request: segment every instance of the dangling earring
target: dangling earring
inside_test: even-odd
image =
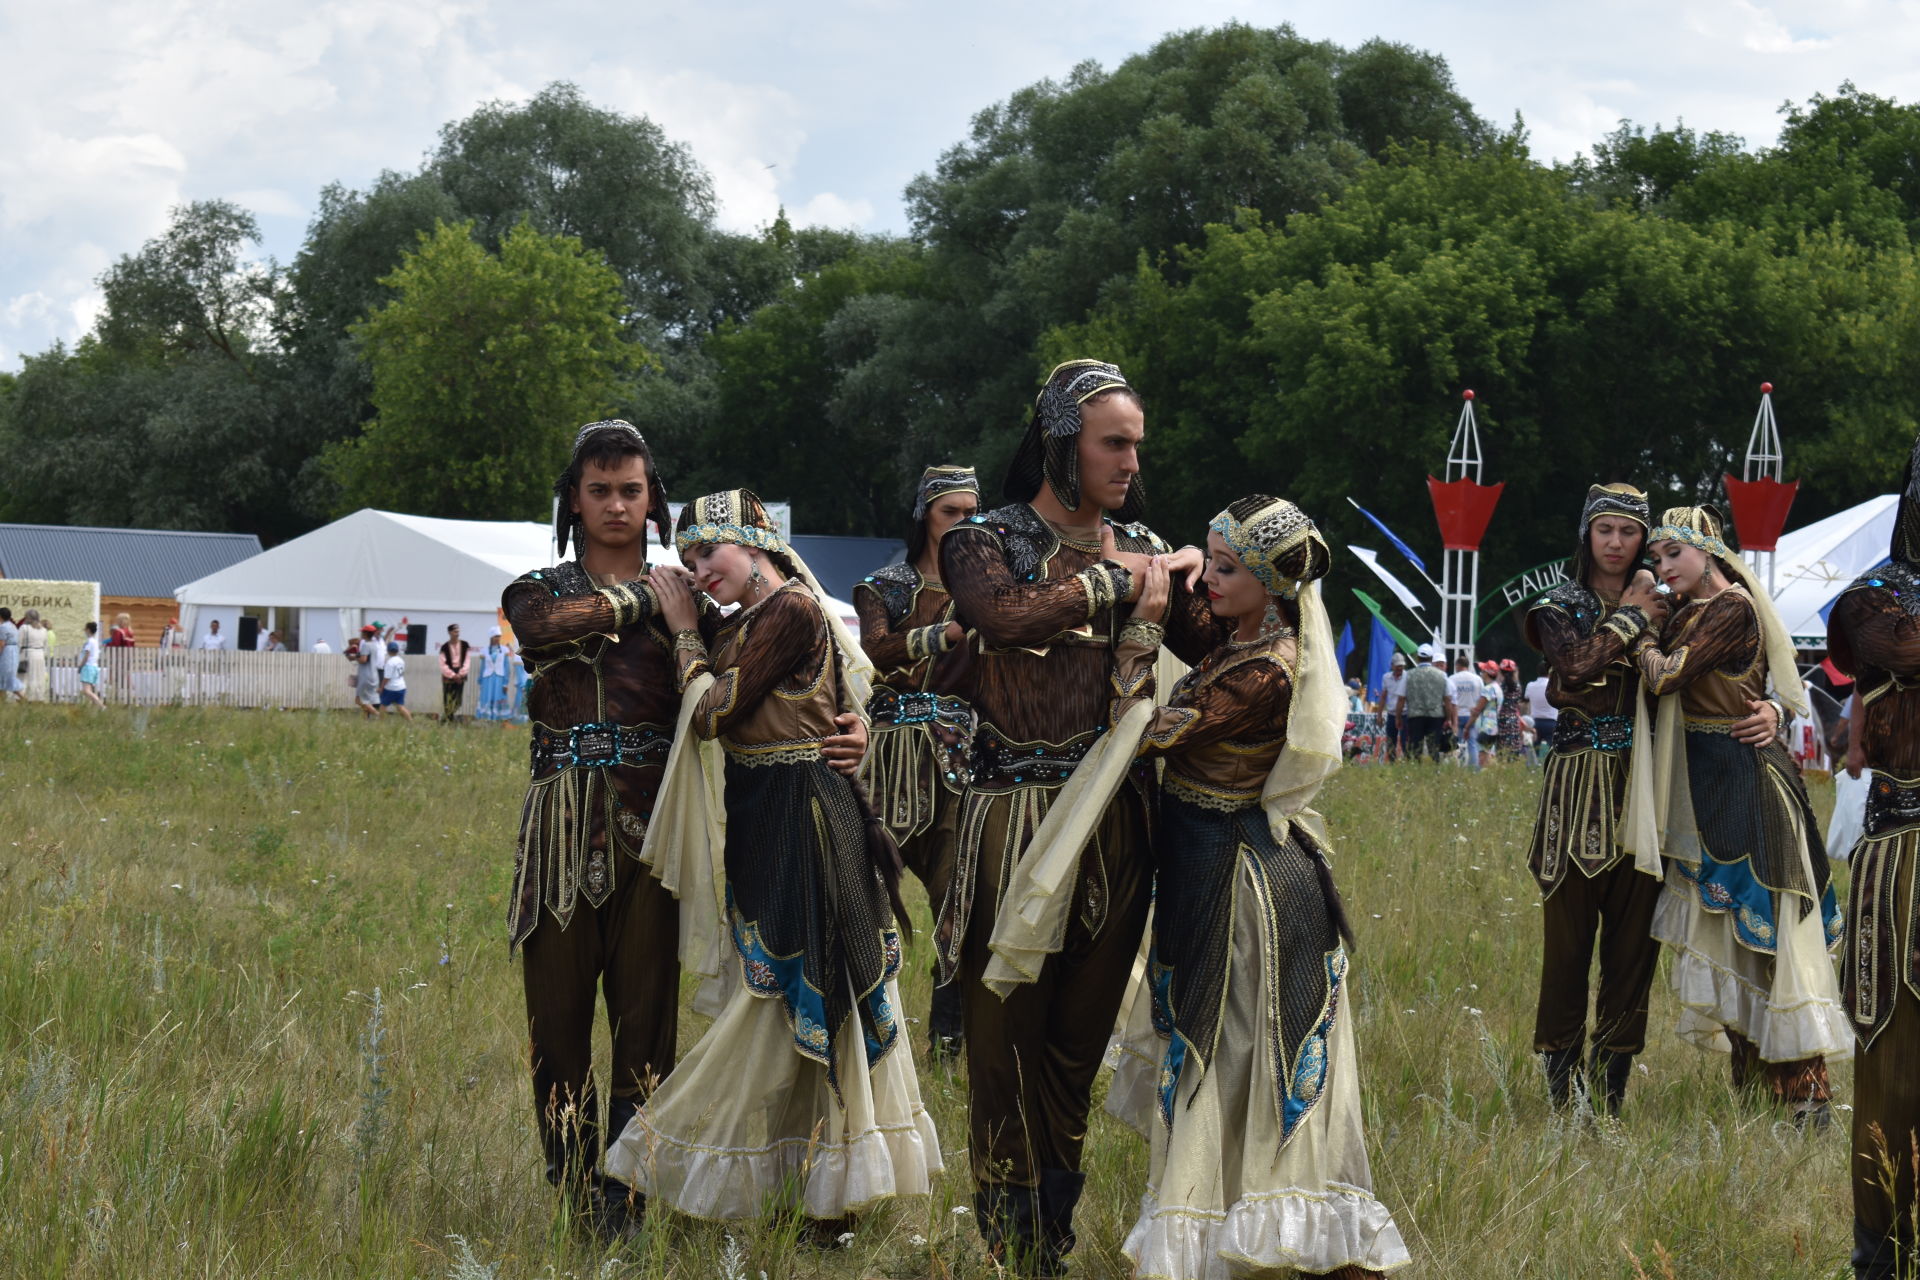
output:
[[[759,601],[765,582],[764,576],[761,572],[758,563],[754,561],[750,571],[748,582],[754,600]]]
[[[1278,610],[1275,597],[1269,595],[1262,623],[1262,634],[1271,634],[1280,630],[1283,624]]]

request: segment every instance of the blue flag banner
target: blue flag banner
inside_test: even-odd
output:
[[[1343,623],[1343,629],[1336,646],[1336,666],[1340,673],[1343,683],[1346,678],[1346,662],[1356,648],[1350,621]]]
[[[1367,662],[1366,686],[1369,701],[1378,701],[1381,689],[1390,667],[1391,657],[1396,647],[1383,620],[1374,614],[1372,621]]]
[[[1419,569],[1422,574],[1430,577],[1423,561],[1408,545],[1395,534],[1377,517],[1349,497],[1348,502],[1377,528],[1402,555]]]

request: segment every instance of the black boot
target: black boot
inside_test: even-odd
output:
[[[962,985],[957,977],[944,985],[933,986],[928,1023],[929,1052],[935,1061],[961,1059],[964,1051],[964,1038]]]
[[[1581,1049],[1578,1044],[1567,1048],[1550,1050],[1543,1053],[1551,1106],[1556,1110],[1565,1110],[1571,1105],[1575,1083],[1579,1080]]]
[[[1058,1169],[1042,1169],[1039,1191],[1041,1267],[1035,1273],[1041,1276],[1061,1276],[1066,1274],[1066,1258],[1077,1242],[1072,1223],[1074,1212],[1085,1188],[1086,1176],[1083,1172]]]
[[[1590,1060],[1588,1080],[1601,1087],[1606,1116],[1617,1119],[1620,1114],[1633,1064],[1633,1055],[1617,1053],[1595,1045]]]
[[[616,1179],[607,1177],[598,1171],[600,1162],[597,1158],[593,1179],[597,1235],[605,1241],[629,1238],[639,1231],[644,1221],[647,1201],[644,1195]],[[606,1124],[602,1134],[605,1146],[610,1147],[624,1132],[641,1105],[641,1096],[615,1094],[610,1099]]]
[[[539,1123],[547,1182],[581,1201],[596,1174],[601,1149],[597,1099],[591,1091],[578,1104],[568,1105],[556,1100],[540,1110]]]
[[[977,1191],[975,1199],[976,1219],[991,1258],[1013,1275],[1040,1274],[1036,1269],[1040,1251],[1038,1238],[1039,1196],[1037,1189],[1013,1184],[987,1184]]]
[[[1881,1235],[1865,1228],[1856,1217],[1853,1225],[1854,1245],[1851,1260],[1857,1280],[1898,1280],[1920,1274],[1913,1251],[1913,1240],[1902,1238],[1903,1233]]]
[[[569,1200],[574,1226],[606,1244],[630,1237],[638,1228],[646,1202],[623,1184],[603,1177],[600,1172],[603,1131],[598,1120],[597,1098],[591,1093],[578,1106],[542,1109],[540,1125],[547,1180]],[[611,1118],[619,1118],[622,1129],[636,1108],[636,1102],[614,1099]]]

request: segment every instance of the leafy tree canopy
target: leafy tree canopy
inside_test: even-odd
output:
[[[506,232],[496,255],[475,241],[470,224],[440,225],[386,282],[396,296],[353,329],[371,361],[376,416],[358,438],[332,446],[325,458],[341,489],[343,511],[372,505],[428,515],[489,519],[544,519],[553,476],[564,467],[574,425],[604,415],[616,397],[619,380],[641,354],[620,335],[621,281],[597,252],[586,250],[576,238],[544,235],[525,223]]]

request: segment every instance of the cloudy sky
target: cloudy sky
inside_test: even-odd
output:
[[[964,4],[895,0],[760,0],[505,3],[498,0],[75,0],[59,5],[0,0],[0,369],[86,329],[97,306],[96,275],[163,227],[170,205],[221,196],[255,210],[267,235],[263,252],[287,260],[296,250],[318,190],[330,180],[361,186],[383,169],[416,167],[441,125],[489,99],[523,99],[551,80],[572,79],[598,104],[654,118],[712,171],[725,223],[743,229],[766,224],[783,202],[797,220],[903,230],[902,186],[962,137],[974,111],[1087,58],[1111,66],[1171,29],[1240,20],[1352,45],[1376,35],[1443,54],[1464,93],[1490,121],[1525,116],[1536,156],[1567,159],[1625,118],[1732,131],[1761,146],[1777,138],[1780,103],[1834,90],[1844,80],[1905,101],[1920,97],[1920,0],[1625,0],[1573,3],[1556,0],[1187,0],[1178,6],[1133,0],[977,0]]]

